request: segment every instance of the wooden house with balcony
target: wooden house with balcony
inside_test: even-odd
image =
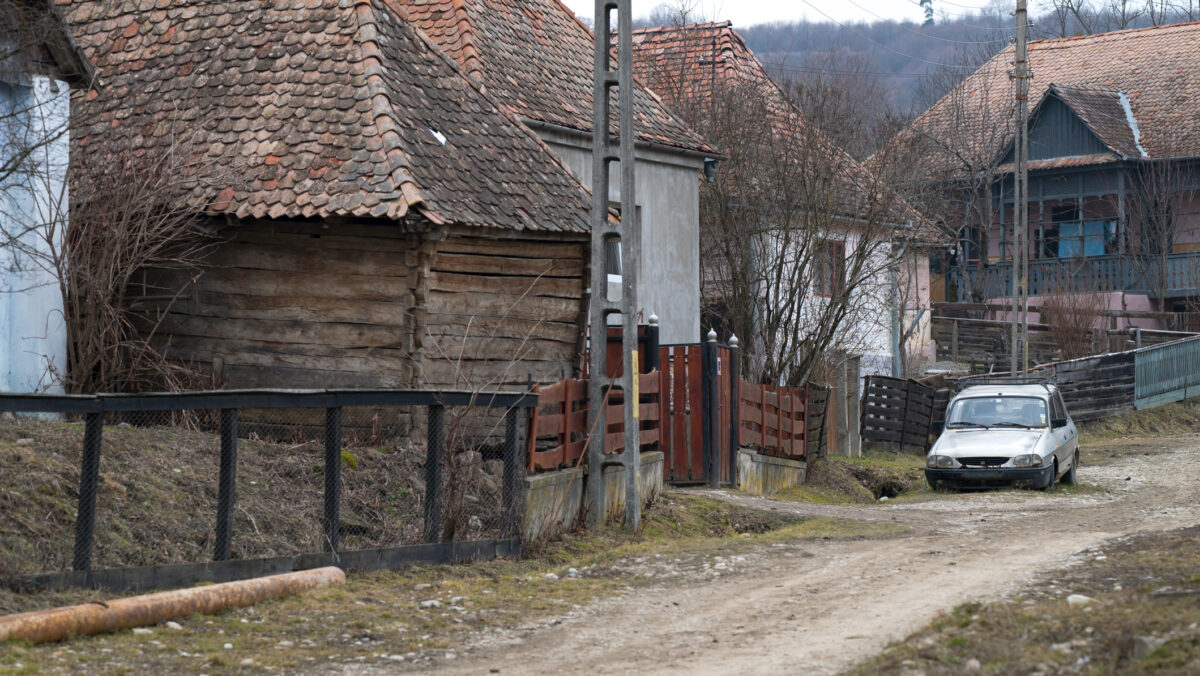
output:
[[[1200,310],[1200,108],[1200,22],[1032,42],[1028,52],[1034,76],[1030,92],[1028,238],[1030,308],[1035,312],[1043,297],[1064,294],[1098,294],[1102,309],[1130,312],[1178,312]],[[934,263],[934,276],[945,275],[944,300],[1003,303],[1012,296],[1012,224],[1014,219],[1013,86],[1008,75],[1013,57],[1011,47],[996,56],[920,117],[899,139],[920,152],[923,183],[938,186],[944,198],[941,218],[960,233],[955,248]],[[1152,328],[1159,322],[1145,317],[1140,322]]]

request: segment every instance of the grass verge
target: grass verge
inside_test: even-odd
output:
[[[703,497],[669,493],[643,514],[644,532],[630,535],[616,529],[569,535],[518,561],[502,560],[454,566],[417,566],[399,572],[352,575],[345,588],[324,590],[213,616],[195,616],[179,620],[179,631],[156,626],[149,634],[128,631],[40,646],[12,643],[0,646],[0,670],[33,673],[56,670],[96,673],[150,672],[223,673],[335,669],[356,662],[395,664],[444,659],[473,637],[511,629],[558,616],[598,598],[662,579],[665,566],[675,575],[699,574],[715,555],[726,556],[763,544],[812,538],[888,537],[900,533],[898,526],[837,519],[807,519],[743,507]],[[3,591],[0,605],[11,611],[101,599],[90,592],[22,596]]]
[[[1200,674],[1200,602],[1200,526],[1180,530],[1139,535],[1109,543],[1105,548],[1086,551],[1077,564],[1038,578],[1026,593],[988,604],[968,603],[957,607],[922,630],[893,645],[877,657],[855,667],[853,675],[892,673],[958,674],[968,670],[1002,674]],[[1070,604],[1068,597],[1078,593],[1089,600]]]
[[[832,504],[865,504],[877,502],[881,497],[894,498],[929,493],[923,474],[924,456],[908,453],[892,453],[884,451],[869,451],[859,458],[834,457],[826,456],[809,463],[806,484],[770,496],[777,499]]]

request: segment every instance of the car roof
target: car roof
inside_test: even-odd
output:
[[[985,384],[966,387],[953,398],[989,396],[1033,396],[1042,398],[1046,397],[1057,389],[1053,384]]]

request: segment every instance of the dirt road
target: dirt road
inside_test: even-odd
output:
[[[715,557],[683,574],[672,574],[672,561],[633,561],[629,575],[662,576],[664,580],[535,626],[479,639],[471,649],[426,667],[447,674],[685,673],[718,674],[837,673],[922,626],[942,610],[968,600],[995,598],[1028,583],[1034,573],[1069,564],[1072,556],[1109,538],[1151,529],[1167,529],[1200,523],[1200,441],[1179,438],[1173,450],[1124,457],[1109,465],[1081,467],[1080,480],[1107,490],[1072,494],[998,493],[945,497],[922,502],[856,506],[797,504],[709,491],[702,493],[756,507],[812,515],[892,522],[910,527],[910,535],[884,540],[807,542],[767,547],[739,556]]]

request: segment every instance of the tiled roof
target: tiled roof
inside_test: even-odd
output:
[[[214,214],[278,218],[344,216],[398,219],[414,211],[434,222],[498,228],[586,232],[589,201],[586,191],[536,137],[466,79],[455,64],[409,24],[391,0],[201,0],[196,2],[91,0],[71,2],[65,12],[79,42],[95,63],[106,88],[86,98],[83,128],[73,137],[80,152],[105,153],[109,142],[120,141],[118,148],[166,146],[177,129],[195,134],[198,147],[207,149],[206,174],[188,197],[188,206]]]
[[[772,80],[743,39],[732,27],[729,20],[676,26],[661,26],[638,29],[634,31],[635,74],[671,106],[700,115],[711,108],[714,96],[726,97],[742,88],[765,92],[764,100],[775,135],[781,138],[793,137],[803,129],[811,129],[783,90]],[[857,216],[855,205],[868,205],[878,201],[873,193],[875,181],[867,169],[817,131],[792,139],[795,143],[813,143],[817,138],[828,154],[828,159],[840,169],[842,194],[848,216]],[[898,220],[912,220],[918,224],[917,238],[926,241],[939,241],[945,236],[904,204]]]
[[[520,118],[587,132],[592,131],[593,35],[559,0],[399,0],[419,27]],[[657,97],[639,86],[634,91],[635,121],[638,141],[709,153],[714,150],[665,106]],[[612,120],[618,120],[615,105]]]
[[[1124,96],[1122,92],[1052,85],[1047,92],[1046,96],[1056,95],[1074,111],[1093,133],[1116,154],[1125,157],[1139,157],[1140,153],[1131,123],[1130,117],[1127,113],[1122,102]],[[1136,117],[1132,123],[1136,125]]]
[[[1084,121],[1109,145],[1115,143],[1126,156],[1139,157],[1136,147],[1131,149],[1117,120],[1112,98],[1082,93],[1089,90],[1125,94],[1139,130],[1141,144],[1149,158],[1200,156],[1200,111],[1194,102],[1200,101],[1200,21],[1068,38],[1035,41],[1029,44],[1029,60],[1033,75],[1029,101],[1041,101],[1052,84],[1067,94],[1069,104],[1084,117],[1091,110],[1093,119]],[[998,54],[924,114],[915,123],[907,135],[915,134],[942,141],[953,136],[963,120],[990,118],[997,126],[1007,123],[1007,130],[988,141],[996,157],[1012,143],[1013,90],[1009,78],[1014,53],[1011,47]],[[931,158],[945,168],[954,169],[954,159],[946,156]],[[1105,110],[1103,124],[1099,118],[1100,109]]]

